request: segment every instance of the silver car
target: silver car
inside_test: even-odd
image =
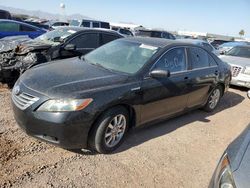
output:
[[[237,46],[233,48],[225,54],[220,56],[221,60],[227,63],[231,66],[232,76],[231,84],[234,85],[241,86],[245,87],[250,88],[250,46]]]
[[[246,45],[250,45],[250,44],[249,42],[245,42],[237,41],[239,42],[235,41],[237,42],[228,42],[224,43],[218,47],[219,52],[220,54],[224,54],[233,48],[233,47],[238,46]]]

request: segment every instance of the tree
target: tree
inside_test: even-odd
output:
[[[245,35],[245,32],[242,28],[239,33],[239,34],[241,37]]]

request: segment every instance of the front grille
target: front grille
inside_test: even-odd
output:
[[[232,66],[231,69],[232,75],[233,77],[237,77],[241,71],[242,69],[242,67],[236,66]]]
[[[16,95],[12,92],[12,99],[15,105],[22,110],[24,110],[39,100],[39,98],[26,93],[23,93]]]

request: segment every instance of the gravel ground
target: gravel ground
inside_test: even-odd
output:
[[[0,187],[187,187],[194,188],[207,187],[218,160],[228,144],[245,128],[250,121],[250,100],[246,98],[246,91],[239,90],[239,88],[230,89],[228,93],[223,97],[219,106],[214,113],[208,113],[198,110],[196,110],[184,115],[158,124],[140,128],[130,131],[124,144],[120,147],[116,153],[108,155],[102,155],[84,151],[78,153],[61,149],[39,141],[28,136],[19,129],[14,120],[10,104],[10,90],[2,88],[0,90],[0,102],[1,106],[0,113]]]

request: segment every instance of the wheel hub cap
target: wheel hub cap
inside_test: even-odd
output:
[[[126,123],[126,119],[124,115],[120,114],[120,115],[115,116],[110,122],[106,130],[105,135],[105,144],[109,147],[113,147],[119,143],[123,136],[125,132],[127,124]]]

